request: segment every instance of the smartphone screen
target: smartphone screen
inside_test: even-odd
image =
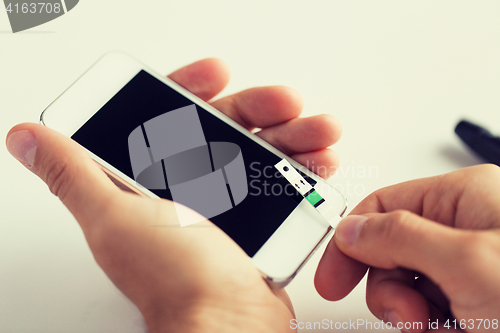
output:
[[[147,124],[155,124],[151,120],[175,110],[190,106],[197,114],[202,131],[202,136],[207,143],[224,142],[236,144],[241,151],[248,193],[237,205],[231,196],[232,208],[209,219],[225,232],[251,257],[257,252],[299,204],[304,199],[290,184],[286,183],[279,173],[272,167],[282,159],[252,140],[217,117],[143,70],[131,80],[79,129],[71,138],[131,178],[139,182],[134,176],[134,166],[131,161],[129,137],[134,130],[141,129],[146,138],[146,144],[149,150],[151,142],[147,142],[148,132]],[[169,178],[164,189],[149,189],[161,198],[175,201],[174,188],[164,164],[162,164],[166,179]],[[175,129],[183,131],[181,136],[191,135],[192,125],[188,124],[185,128]],[[173,145],[177,140],[170,135],[163,145]],[[316,182],[302,173],[306,180],[314,186]],[[193,161],[191,167],[201,169],[200,163]],[[201,195],[211,196],[210,189]],[[212,161],[211,165],[212,171],[217,168]],[[191,136],[200,136],[194,130]],[[232,189],[228,185],[229,196]]]

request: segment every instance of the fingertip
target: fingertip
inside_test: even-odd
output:
[[[229,81],[230,77],[230,70],[226,63],[219,59],[215,58],[208,58],[206,59],[200,60],[177,70],[168,76],[171,79],[204,100],[208,100],[212,98],[225,88]]]
[[[254,126],[263,128],[277,125],[296,118],[300,116],[303,106],[302,96],[295,90],[285,86],[278,85],[276,86],[271,86],[251,88],[240,93],[238,99],[241,106],[241,110],[245,113],[245,118],[249,120]]]
[[[310,118],[316,122],[315,128],[318,134],[318,135],[322,137],[322,141],[325,147],[330,146],[334,144],[339,141],[342,134],[342,127],[340,121],[335,117],[329,114],[322,114]]]
[[[303,100],[300,94],[295,89],[288,87],[279,85],[269,87],[274,96],[276,105],[275,108],[277,110],[283,110],[286,114],[288,119],[298,118],[302,112],[303,108]]]
[[[43,126],[35,123],[25,122],[27,123],[21,123],[16,125],[9,130],[6,136],[6,141],[12,134],[21,130],[32,130],[34,127]]]
[[[319,150],[308,153],[295,154],[291,156],[294,160],[305,166],[310,170],[322,178],[326,179],[333,175],[338,169],[340,159],[337,153],[333,150],[328,148],[324,148]]]
[[[325,299],[331,301],[336,301],[341,299],[348,295],[362,279],[366,273],[368,266],[352,259],[343,254],[338,248],[332,238],[323,255],[317,268],[314,280],[315,287],[318,293]]]
[[[278,134],[283,145],[286,144],[289,150],[303,153],[313,150],[317,150],[329,147],[339,140],[342,131],[338,131],[340,124],[336,118],[330,115],[323,114],[309,117],[295,119],[288,122],[277,127]]]
[[[5,137],[5,145],[10,154],[16,158],[16,159],[21,160],[15,155],[18,155],[14,151],[18,147],[14,147],[12,137],[13,134],[23,131],[29,131],[30,129],[30,123],[21,123],[23,124],[18,124],[13,127],[8,131],[6,136]],[[35,125],[37,124],[32,124]]]
[[[37,145],[37,141],[35,137],[31,131],[27,130],[20,130],[11,134],[7,139],[6,145],[9,153],[25,166],[31,169],[33,165],[34,156],[36,151]]]
[[[205,71],[204,73],[208,79],[217,80],[220,88],[223,89],[228,83],[230,79],[231,75],[230,69],[226,62],[218,58],[206,58],[198,62],[198,66],[201,68],[205,67]]]
[[[360,215],[350,215],[342,220],[338,225],[335,234],[335,238],[339,244],[343,248],[347,248],[356,243],[362,231],[366,224],[368,217]]]
[[[212,102],[213,106],[233,119],[248,129],[259,128],[277,127],[281,124],[285,123],[298,117],[302,111],[302,99],[296,91],[290,88],[282,86],[266,86],[264,87],[257,87],[248,89]]]
[[[326,179],[330,177],[334,174],[335,174],[339,167],[340,163],[340,159],[338,154],[334,150],[327,148],[321,151],[323,155],[323,158],[325,162],[325,165],[329,165],[329,168],[327,168],[325,173],[320,176]],[[327,161],[330,164],[326,164]]]

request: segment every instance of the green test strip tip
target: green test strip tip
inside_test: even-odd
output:
[[[314,191],[305,197],[311,204],[312,205],[314,206],[323,199],[315,190]]]

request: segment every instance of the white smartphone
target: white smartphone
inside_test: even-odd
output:
[[[342,216],[346,209],[346,200],[340,192],[317,176],[176,83],[156,73],[126,54],[114,52],[105,55],[99,60],[60,96],[45,109],[41,116],[41,123],[73,139],[86,149],[92,157],[119,187],[140,195],[155,198],[160,197],[191,208],[210,220],[232,238],[251,258],[272,288],[280,288],[288,284],[333,228],[309,201],[281,176],[274,165],[284,160],[288,161],[313,188],[337,215]],[[176,211],[180,222],[178,227],[189,228],[200,226],[180,209]]]

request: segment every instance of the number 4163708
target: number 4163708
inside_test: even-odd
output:
[[[459,329],[490,329],[497,330],[499,327],[499,319],[494,319],[490,321],[489,319],[468,319],[470,320],[463,319],[459,320],[455,319],[450,321],[449,318],[443,326],[448,329],[452,328],[455,329],[461,328]]]
[[[60,3],[54,3],[56,4],[48,3],[37,3],[33,2],[31,3],[23,3],[21,4],[17,3],[13,5],[10,3],[7,5],[6,10],[9,14],[14,12],[15,14],[21,13],[26,14],[30,13],[32,14],[41,13],[56,13],[56,14],[60,13],[62,9]]]

